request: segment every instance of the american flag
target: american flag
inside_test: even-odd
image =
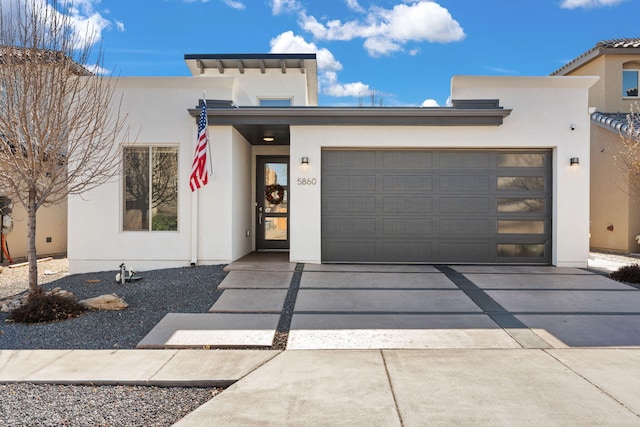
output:
[[[209,162],[207,158],[207,154],[209,150],[208,124],[206,106],[206,100],[202,100],[202,106],[201,113],[198,125],[197,145],[192,166],[192,171],[190,177],[190,186],[192,192],[207,184],[209,175]]]

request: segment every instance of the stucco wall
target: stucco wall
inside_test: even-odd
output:
[[[482,77],[454,77],[452,84],[452,99],[478,99],[499,98],[502,107],[514,109],[501,126],[463,127],[430,126],[422,127],[353,126],[325,127],[317,126],[291,127],[291,182],[291,261],[321,263],[320,198],[321,149],[333,147],[417,148],[519,148],[532,147],[553,149],[553,265],[587,267],[589,246],[589,140],[588,89],[597,79],[590,77],[563,78],[557,77],[525,78]],[[316,178],[317,185],[297,185],[298,178]],[[309,167],[296,166],[296,160],[304,156],[309,157]],[[580,167],[571,167],[568,160],[573,157],[580,157]]]
[[[38,210],[36,218],[36,250],[39,258],[50,255],[66,254],[67,248],[67,202],[62,202],[60,204],[48,207],[42,207]],[[27,254],[27,216],[26,212],[20,204],[14,202],[12,217],[14,226],[12,232],[7,235],[7,242],[10,254],[14,261],[25,259]],[[47,238],[51,238],[51,242],[47,242]]]

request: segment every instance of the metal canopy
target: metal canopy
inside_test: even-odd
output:
[[[316,54],[186,54],[184,58],[187,64],[192,71],[198,70],[198,74],[204,74],[207,69],[217,70],[220,74],[224,74],[226,70],[230,69],[237,70],[242,74],[248,69],[258,69],[264,74],[267,69],[279,69],[284,75],[289,70],[298,70],[302,73],[306,73],[306,67],[305,60],[316,60]]]

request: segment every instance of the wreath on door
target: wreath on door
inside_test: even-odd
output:
[[[283,202],[284,194],[284,187],[280,185],[276,184],[272,184],[265,187],[265,195],[266,199],[270,204],[277,205],[281,204]]]

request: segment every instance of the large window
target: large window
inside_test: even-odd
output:
[[[177,231],[178,151],[176,147],[126,147],[124,151],[124,201],[123,230],[160,231]]]
[[[638,97],[639,77],[640,70],[623,70],[622,89],[622,97]]]

